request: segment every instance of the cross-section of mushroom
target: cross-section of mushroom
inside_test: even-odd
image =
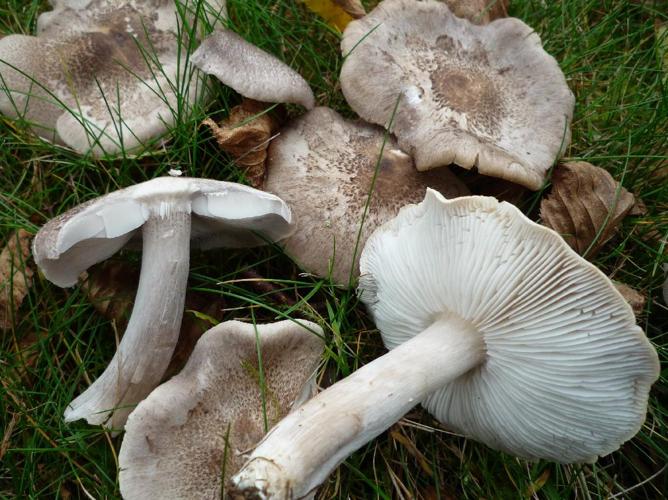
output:
[[[115,429],[122,428],[134,405],[146,397],[159,383],[168,365],[179,334],[188,274],[190,241],[201,248],[255,246],[287,236],[291,230],[291,214],[287,205],[277,197],[239,184],[202,179],[163,177],[132,186],[87,202],[53,219],[41,228],[32,245],[35,261],[49,280],[61,287],[74,286],[80,273],[90,266],[107,258],[123,247],[135,233],[141,232],[143,248],[141,273],[133,310],[124,335],[116,353],[108,367],[86,391],[69,404],[64,418],[69,421],[85,418],[90,424],[103,424]]]
[[[229,321],[212,328],[200,339],[187,364],[179,374],[157,388],[143,401],[129,417],[119,456],[120,489],[124,499],[220,499],[221,487],[243,464],[246,455],[273,425],[315,392],[314,376],[324,345],[321,328],[311,322],[286,320],[278,323],[258,325]]]
[[[366,240],[374,229],[396,215],[401,207],[421,200],[428,186],[440,190],[449,198],[468,194],[466,187],[446,169],[438,172],[417,172],[410,157],[399,149],[391,135],[385,144],[385,130],[372,125],[347,121],[331,109],[320,107],[307,113],[281,130],[279,137],[272,141],[269,149],[268,174],[265,189],[283,198],[293,209],[297,228],[294,234],[285,241],[286,251],[306,270],[320,276],[331,276],[336,284],[347,285],[351,275],[357,278],[359,256]],[[366,220],[364,214],[377,166],[378,170]]]
[[[638,325],[630,308],[605,275],[574,252],[555,232],[529,221],[515,206],[485,197],[469,197],[447,200],[431,189],[422,203],[404,208],[396,218],[378,228],[368,240],[361,258],[360,294],[377,324],[389,352],[317,395],[278,424],[256,448],[245,467],[232,479],[237,489],[271,498],[299,497],[315,489],[346,456],[390,426],[417,403],[422,403],[435,417],[449,427],[493,447],[521,457],[566,462],[592,461],[613,451],[638,432],[645,418],[649,390],[659,373],[658,355]]]
[[[85,1],[53,0],[54,10],[40,15],[37,24],[37,36],[11,35],[0,40],[0,112],[13,117],[21,117],[28,122],[35,133],[47,140],[64,144],[79,152],[99,156],[137,149],[166,132],[178,113],[186,110],[203,88],[191,66],[187,62],[187,53],[194,16],[216,21],[216,15],[224,15],[224,2],[213,0],[198,2],[187,0],[178,8],[173,0],[150,0],[139,2],[127,0],[89,0]]]
[[[341,86],[348,103],[365,120],[387,126],[397,102],[398,106],[392,129],[398,138],[399,146],[414,157],[418,171],[455,163],[464,168],[476,167],[483,174],[507,179],[535,190],[540,188],[550,167],[569,143],[574,98],[556,61],[542,49],[540,38],[529,26],[514,18],[499,19],[489,25],[477,26],[453,15],[445,4],[433,1],[385,0],[366,17],[350,23],[345,31],[341,47],[346,58],[341,71]]]
[[[230,29],[219,29],[206,38],[192,56],[192,62],[205,73],[213,75],[221,81],[245,97],[259,101],[301,104],[308,109],[313,108],[315,100],[312,90],[304,78],[276,57],[251,44]]]

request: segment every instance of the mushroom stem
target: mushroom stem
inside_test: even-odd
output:
[[[231,480],[230,494],[232,498],[301,498],[313,491],[341,461],[354,451],[384,431],[432,392],[465,373],[483,360],[485,351],[482,335],[468,322],[452,313],[439,318],[422,332],[383,356],[364,366],[345,379],[333,385],[283,419],[259,444],[244,467]]]
[[[112,429],[122,429],[128,416],[136,404],[145,398],[159,383],[167,368],[179,335],[188,276],[191,222],[189,209],[177,209],[164,203],[157,212],[151,214],[143,227],[143,247],[141,273],[133,310],[123,337],[112,360],[106,369],[89,388],[71,402],[64,413],[65,421],[72,421],[85,418],[89,424],[103,424]]]

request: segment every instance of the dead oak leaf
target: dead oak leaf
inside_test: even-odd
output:
[[[210,128],[220,148],[231,155],[239,167],[244,169],[246,177],[251,185],[256,188],[262,188],[266,172],[267,149],[276,125],[263,104],[248,99],[241,104],[232,108],[228,117],[219,124],[210,119],[203,120],[203,124]]]
[[[558,232],[575,251],[589,258],[593,257],[614,234],[617,226],[635,204],[634,196],[616,182],[608,172],[585,162],[572,162],[562,164],[556,167],[552,177],[552,190],[549,196],[543,199],[541,203],[540,214],[543,224]]]
[[[32,235],[23,229],[19,229],[12,234],[0,255],[0,330],[6,331],[11,328],[14,323],[15,316],[32,283],[33,271],[25,264],[30,255],[30,242]]]
[[[362,3],[358,0],[333,0],[333,3],[340,7],[354,19],[358,19],[366,15],[366,11]]]

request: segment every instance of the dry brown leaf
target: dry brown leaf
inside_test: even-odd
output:
[[[625,284],[618,282],[612,282],[616,288],[631,307],[635,315],[638,315],[643,312],[646,302],[646,297],[633,288]]]
[[[31,234],[20,228],[11,235],[6,245],[0,254],[0,330],[6,331],[11,328],[14,323],[15,315],[28,292],[32,282],[33,271],[26,264],[27,260],[30,255],[30,246]]]
[[[552,190],[549,196],[542,200],[540,214],[544,224],[558,232],[575,251],[590,258],[614,235],[617,226],[635,204],[634,196],[616,182],[608,172],[585,162],[570,162],[557,166],[552,177]]]
[[[82,282],[82,289],[96,310],[105,318],[115,322],[119,332],[123,332],[131,313],[139,279],[139,268],[126,262],[109,260],[91,268]],[[166,377],[176,374],[182,367],[190,355],[197,341],[205,331],[223,320],[223,310],[224,304],[222,298],[212,299],[208,296],[193,292],[186,292],[185,311],[182,322],[178,342],[166,373]],[[203,318],[211,318],[210,322]]]
[[[333,3],[337,5],[347,13],[354,19],[358,19],[366,15],[366,11],[364,7],[359,0],[333,0]]]
[[[455,15],[467,19],[475,24],[487,24],[496,19],[508,16],[507,15],[509,0],[445,0],[445,2]]]
[[[269,113],[263,112],[267,109],[265,105],[251,100],[244,100],[241,104],[232,108],[229,116],[218,125],[211,119],[205,119],[202,123],[210,128],[219,146],[233,157],[237,165],[244,170],[247,178],[253,187],[261,188],[264,183],[266,168],[267,149],[273,132],[276,126]]]

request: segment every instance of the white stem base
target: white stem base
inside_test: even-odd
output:
[[[285,499],[302,498],[314,491],[341,461],[354,451],[388,428],[428,395],[482,362],[486,353],[482,336],[468,322],[450,314],[439,319],[418,335],[383,356],[364,366],[348,377],[330,387],[284,418],[259,444],[244,467],[232,478],[229,493],[232,498],[268,498]]]
[[[131,317],[118,349],[109,365],[90,387],[69,404],[64,414],[65,421],[84,419],[91,425],[103,424],[111,429],[122,430],[128,415],[160,382],[168,366],[180,332],[189,267],[190,229],[190,213],[178,211],[165,216],[151,215],[143,227],[143,245],[142,264],[139,284]]]

